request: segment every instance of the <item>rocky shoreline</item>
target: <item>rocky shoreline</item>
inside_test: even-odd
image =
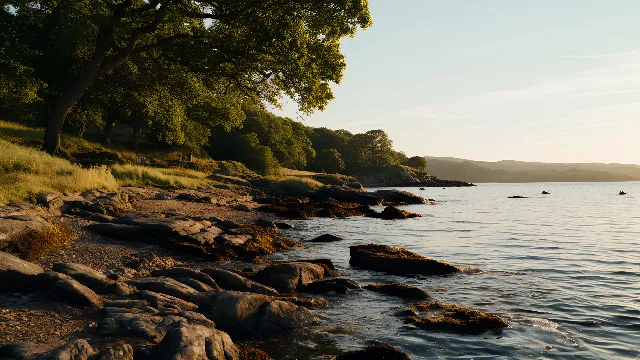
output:
[[[285,220],[319,217],[369,216],[383,221],[408,219],[419,215],[394,207],[409,204],[436,204],[430,200],[402,191],[367,192],[339,186],[331,186],[309,196],[280,196],[255,186],[231,184],[207,189],[185,191],[151,188],[122,188],[114,193],[90,192],[79,194],[44,194],[37,197],[36,204],[22,203],[0,207],[0,359],[271,359],[260,341],[285,341],[291,332],[312,332],[314,328],[331,326],[330,320],[316,318],[313,310],[328,305],[325,294],[347,294],[356,291],[373,291],[413,302],[395,314],[420,329],[473,333],[502,330],[508,324],[497,316],[455,305],[434,302],[426,291],[400,283],[361,285],[336,273],[331,259],[310,259],[282,262],[269,262],[268,255],[317,242],[341,241],[339,237],[327,234],[304,244],[282,235],[279,230],[290,226]],[[407,250],[378,244],[364,244],[351,247],[351,266],[409,277],[418,274],[433,276],[468,272],[466,268],[431,259]],[[374,344],[362,350],[350,349],[324,354],[313,354],[317,358],[358,359],[409,359],[407,355],[387,345]],[[42,246],[56,239],[65,245],[41,258]],[[381,213],[371,206],[387,206]]]

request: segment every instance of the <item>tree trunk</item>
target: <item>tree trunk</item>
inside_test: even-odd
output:
[[[114,120],[107,120],[107,121],[104,128],[103,133],[101,140],[101,143],[104,145],[110,144],[114,126],[115,126],[116,121]]]

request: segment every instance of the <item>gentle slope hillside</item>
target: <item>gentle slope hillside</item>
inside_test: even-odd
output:
[[[507,160],[495,162],[476,161],[454,158],[426,157],[428,163],[427,169],[430,174],[443,179],[453,179],[476,183],[501,182],[601,182],[626,181],[640,181],[640,166],[628,164],[578,163],[544,163]]]

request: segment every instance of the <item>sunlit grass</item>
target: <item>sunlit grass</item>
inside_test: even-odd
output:
[[[273,182],[271,186],[274,192],[282,195],[291,196],[304,196],[316,191],[324,186],[322,183],[307,177],[291,177],[280,176],[276,177],[268,177],[268,180]]]
[[[112,167],[112,172],[119,185],[124,186],[146,186],[150,185],[155,186],[178,187],[189,188],[197,188],[210,184],[210,180],[207,178],[208,174],[193,170],[178,168],[156,168],[144,166],[130,165],[116,165]]]
[[[21,201],[27,199],[34,194],[52,192],[79,192],[92,189],[106,189],[111,190],[117,188],[116,180],[107,167],[97,167],[85,169],[71,163],[67,160],[51,156],[42,151],[13,144],[0,139],[0,205],[12,201]]]

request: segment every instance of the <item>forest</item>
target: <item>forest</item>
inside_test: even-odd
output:
[[[198,156],[222,160],[238,160],[261,174],[273,173],[280,167],[331,172],[347,172],[360,167],[401,164],[424,168],[424,158],[410,158],[394,149],[388,135],[380,129],[359,134],[324,128],[311,128],[290,119],[276,116],[265,110],[270,106],[279,107],[283,97],[293,99],[304,114],[322,111],[333,97],[330,85],[340,83],[346,63],[340,48],[340,40],[372,25],[367,2],[359,0],[299,1],[267,0],[209,1],[160,0],[77,0],[5,1],[0,16],[0,120],[46,129],[41,148],[51,154],[60,154],[60,135],[97,136],[102,144],[109,145],[117,135],[128,134],[127,146],[131,149],[170,147]]]

